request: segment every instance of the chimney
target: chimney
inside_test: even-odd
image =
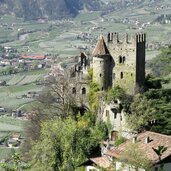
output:
[[[135,136],[134,138],[133,136],[132,143],[136,143],[137,141],[137,136]]]
[[[149,137],[145,137],[144,143],[147,144],[150,142],[150,137],[148,136]]]

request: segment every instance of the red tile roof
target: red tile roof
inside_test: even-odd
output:
[[[45,59],[45,56],[43,55],[20,55],[20,58],[24,59],[37,60],[41,60]]]
[[[90,158],[91,161],[102,168],[109,168],[111,166],[111,162],[109,160],[106,156],[104,156],[100,157]]]
[[[136,143],[141,150],[145,152],[144,153],[150,161],[154,164],[159,162],[158,156],[157,155],[154,151],[153,148],[157,149],[159,147],[157,146],[162,146],[167,147],[167,150],[162,154],[161,159],[162,160],[168,157],[169,156],[171,156],[171,136],[161,134],[148,131],[141,133],[137,135],[137,138]],[[118,148],[112,149],[107,151],[105,154],[110,156],[118,158],[124,151],[131,142],[132,144],[132,140],[127,140],[126,142],[118,146]],[[148,136],[150,141],[147,143],[145,143],[145,140]]]

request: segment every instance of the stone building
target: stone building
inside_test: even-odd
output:
[[[119,86],[124,89],[127,94],[133,95],[136,91],[140,91],[144,84],[145,80],[145,50],[146,34],[133,34],[130,39],[127,34],[123,38],[119,38],[119,33],[109,33],[106,39],[101,35],[90,57],[82,53],[80,60],[71,70],[71,76],[73,77],[74,83],[77,82],[77,87],[73,86],[73,93],[83,94],[87,93],[89,88],[88,85],[89,82],[86,78],[87,70],[91,68],[93,69],[93,81],[99,85],[101,91],[105,91],[112,87]],[[121,102],[117,98],[116,102],[109,104],[105,103],[103,96],[100,101],[100,108],[98,112],[98,118],[106,122],[110,121],[112,127],[112,131],[109,137],[112,140],[116,140],[119,131],[124,137],[129,138],[132,136],[131,131],[127,129],[126,122],[125,114],[124,110],[118,110],[119,106]]]
[[[144,85],[145,77],[145,47],[146,35],[144,34],[136,34],[132,36],[130,40],[129,39],[127,33],[123,39],[119,39],[119,34],[117,33],[109,33],[106,40],[102,37],[100,37],[92,54],[93,58],[93,80],[99,84],[101,89],[102,90],[106,90],[110,87],[119,85],[121,87],[129,94],[134,94],[136,90],[140,88]]]
[[[119,86],[123,88],[128,94],[134,94],[139,88],[143,87],[145,80],[145,49],[146,35],[139,33],[132,35],[130,39],[127,34],[123,38],[119,38],[119,33],[109,33],[106,39],[101,35],[93,51],[91,56],[88,56],[83,53],[81,53],[80,61],[75,65],[71,69],[71,76],[76,78],[80,81],[84,79],[88,69],[91,67],[93,68],[93,81],[99,84],[100,90],[104,91],[112,87]]]

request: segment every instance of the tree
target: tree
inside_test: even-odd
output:
[[[117,86],[115,87],[114,87],[108,90],[106,97],[106,102],[109,103],[117,101],[115,100],[120,100],[119,108],[120,112],[123,108],[126,112],[129,112],[129,108],[132,101],[132,96],[129,95],[125,93],[125,92],[121,87]]]
[[[147,99],[147,97],[143,95],[138,94],[134,96],[133,102],[130,107],[130,114],[127,114],[126,119],[127,117],[127,123],[128,127],[135,131],[140,131],[144,129],[148,125],[150,121],[155,119],[155,115],[154,114],[156,111],[153,105],[152,100]]]
[[[79,99],[81,98],[79,95],[72,92],[73,87],[77,88],[78,84],[72,80],[71,79],[68,72],[66,71],[65,71],[60,74],[62,75],[52,76],[48,77],[45,82],[46,87],[42,92],[38,100],[42,105],[44,110],[46,114],[48,110],[48,116],[51,118],[56,117],[64,119],[70,115],[70,114],[74,114],[73,111],[74,108],[77,107],[78,103],[76,102],[80,101],[78,102],[82,101]]]
[[[71,117],[76,120],[78,112],[77,111],[77,97],[79,100],[79,96],[76,97],[76,95],[72,94],[72,90],[73,86],[77,87],[76,83],[74,84],[75,83],[72,84],[70,77],[69,77],[67,72],[63,71],[65,72],[60,72],[60,75],[55,76],[57,77],[52,76],[48,77],[45,81],[45,88],[42,92],[37,100],[38,102],[32,113],[31,111],[30,121],[26,126],[25,130],[27,137],[26,135],[27,140],[22,149],[22,151],[26,154],[31,147],[31,141],[35,141],[38,140],[41,133],[41,126],[43,122],[50,120],[55,120],[59,119],[64,120],[69,117]]]
[[[116,87],[114,87],[110,89],[109,90],[107,93],[107,97],[106,98],[107,102],[109,102],[113,101],[118,100],[118,99],[122,101],[126,96],[126,94],[124,90],[118,86]]]
[[[152,131],[161,133],[170,135],[171,131],[171,120],[170,116],[171,110],[171,89],[161,89],[159,90],[150,90],[148,91],[144,94],[147,99],[151,101],[151,108],[155,108],[155,110],[153,114],[154,123],[149,125],[149,129]]]
[[[79,164],[83,162],[86,158],[90,156],[94,150],[98,147],[100,142],[106,135],[105,128],[104,124],[100,123],[93,124],[92,119],[90,114],[87,114],[82,117],[78,117],[78,122],[70,117],[64,120],[58,119],[54,120],[46,121],[42,123],[40,139],[34,143],[31,153],[32,159],[31,163],[32,165],[31,171],[41,170],[55,171],[62,170],[71,171],[76,169]]]
[[[152,148],[157,155],[158,155],[160,166],[160,171],[166,171],[164,169],[164,165],[161,161],[162,154],[167,150],[167,147],[163,146],[158,146],[158,148],[157,149],[153,148]]]
[[[124,169],[125,165],[129,165],[131,167],[136,170],[141,169],[139,168],[144,169],[149,171],[151,170],[151,166],[150,162],[144,152],[144,151],[139,148],[137,143],[132,143],[128,145],[127,146],[123,152],[122,153],[119,159],[120,161],[124,161],[126,163],[122,165]]]
[[[94,82],[90,82],[89,88],[88,99],[89,105],[91,110],[95,113],[97,112],[99,105],[100,94],[101,94],[99,90],[100,90],[99,86],[98,84]]]
[[[27,170],[30,166],[24,162],[23,163],[22,158],[21,154],[20,154],[16,152],[14,152],[10,160],[10,161],[4,163],[0,163],[0,167],[4,169],[6,171],[20,171]]]

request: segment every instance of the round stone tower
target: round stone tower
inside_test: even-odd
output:
[[[112,86],[112,67],[111,69],[112,60],[113,60],[110,54],[103,37],[101,36],[98,41],[95,48],[92,53],[93,59],[93,81],[97,83],[100,87],[101,90],[106,90],[110,87]]]

